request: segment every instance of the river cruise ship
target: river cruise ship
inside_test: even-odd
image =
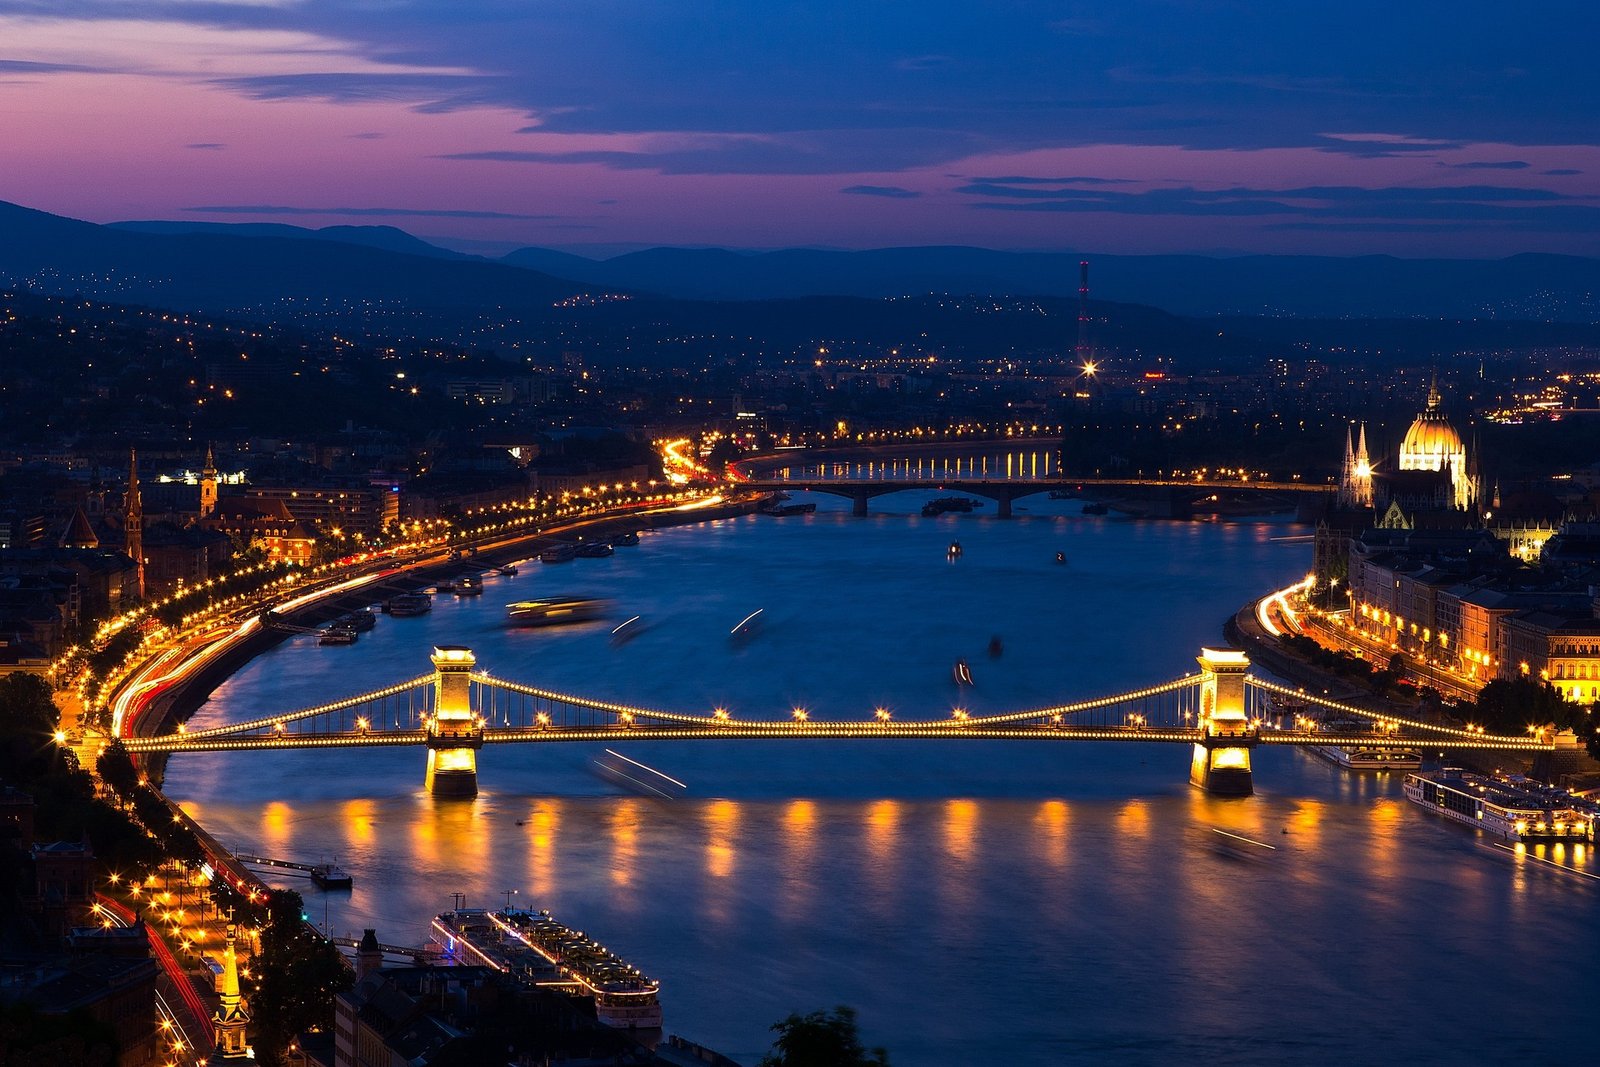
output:
[[[1573,798],[1562,792],[1471,773],[1457,768],[1406,774],[1403,786],[1406,797],[1427,810],[1509,841],[1591,840],[1593,821],[1586,813],[1565,803]]]
[[[432,924],[433,936],[447,958],[460,963],[490,966],[529,985],[564,988],[575,995],[592,998],[599,1022],[617,1029],[658,1030],[664,1025],[659,998],[659,984],[582,932],[570,929],[550,916],[548,911],[460,909],[436,916]]]

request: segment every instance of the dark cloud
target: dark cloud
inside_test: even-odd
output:
[[[1310,186],[1277,189],[1240,187],[1212,190],[1182,187],[1130,192],[1101,189],[1043,188],[974,182],[956,191],[980,198],[969,206],[984,210],[1229,218],[1284,217],[1268,228],[1366,229],[1371,232],[1417,232],[1450,225],[1509,226],[1528,232],[1600,232],[1600,208],[1588,198],[1568,196],[1549,190],[1499,186],[1401,187]]]
[[[373,131],[348,134],[349,139],[364,140],[378,140],[383,139],[387,136],[385,133]]]
[[[184,147],[191,150],[222,151],[228,146],[224,143],[212,142],[188,143]]]
[[[1337,137],[1318,135],[1315,146],[1321,151],[1371,159],[1382,158],[1395,158],[1460,150],[1466,146],[1465,142],[1377,137]]]
[[[853,185],[841,188],[840,193],[894,199],[907,199],[918,198],[922,196],[922,192],[895,186],[859,185]]]
[[[0,73],[43,74],[72,73],[117,73],[114,68],[97,67],[73,64],[0,59]]]
[[[1582,170],[1569,168],[1560,168],[1556,169],[1543,170],[1540,174],[1550,176],[1571,176],[1583,174]]]
[[[412,105],[419,111],[440,113],[493,104],[498,99],[495,90],[500,78],[472,75],[389,73],[364,73],[315,73],[253,76],[216,79],[211,83],[259,100],[318,99],[338,103],[400,102]]]
[[[373,207],[336,207],[322,208],[276,205],[212,205],[182,208],[184,212],[211,214],[376,217],[408,217],[480,219],[531,220],[549,219],[561,217],[554,215],[535,215],[459,209],[416,209]]]
[[[1435,166],[1443,168],[1465,170],[1520,170],[1530,168],[1531,164],[1520,160],[1509,160],[1505,161],[1473,161],[1454,163],[1442,161],[1435,162]]]

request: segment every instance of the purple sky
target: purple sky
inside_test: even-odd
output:
[[[1591,3],[1301,3],[1102,0],[1098,3],[682,0],[0,0],[0,198],[80,218],[391,224],[460,249],[495,252],[532,244],[594,251],[663,243],[749,247],[944,244],[1115,252],[1279,252],[1489,256],[1534,250],[1600,255],[1600,9]]]

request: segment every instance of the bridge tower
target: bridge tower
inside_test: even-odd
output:
[[[1256,741],[1256,731],[1250,724],[1244,709],[1244,683],[1250,660],[1242,650],[1203,648],[1198,660],[1202,670],[1200,726],[1203,738],[1195,744],[1191,768],[1191,783],[1211,793],[1230,796],[1247,796],[1253,793],[1250,751]]]
[[[246,1028],[250,1017],[241,995],[235,946],[236,928],[231,922],[227,928],[218,1006],[213,1016],[217,1043],[209,1062],[213,1064],[252,1062],[255,1054],[248,1046]]]
[[[471,797],[477,794],[476,755],[483,742],[483,725],[473,712],[470,701],[470,676],[475,665],[475,657],[470,649],[460,646],[437,646],[430,659],[435,669],[435,697],[434,714],[428,724],[426,742],[428,751],[425,789],[434,796]]]

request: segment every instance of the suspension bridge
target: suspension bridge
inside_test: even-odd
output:
[[[1431,749],[1518,752],[1552,752],[1555,742],[1541,734],[1505,736],[1392,714],[1318,696],[1251,675],[1247,655],[1237,649],[1202,648],[1197,672],[1155,685],[1059,705],[979,716],[961,710],[937,719],[903,719],[880,707],[859,719],[821,720],[796,707],[779,718],[745,719],[719,707],[708,713],[680,712],[583,697],[495,677],[479,669],[470,648],[441,645],[432,651],[432,672],[384,688],[311,707],[208,728],[123,739],[129,753],[139,755],[245,750],[412,746],[426,748],[425,788],[436,796],[475,796],[478,753],[486,746],[513,743],[782,740],[964,740],[1065,741],[1176,744],[1192,746],[1190,780],[1199,787],[1225,796],[1253,793],[1251,751],[1258,746],[1426,746]],[[1325,724],[1335,719],[1363,724],[1365,729],[1330,733]]]

